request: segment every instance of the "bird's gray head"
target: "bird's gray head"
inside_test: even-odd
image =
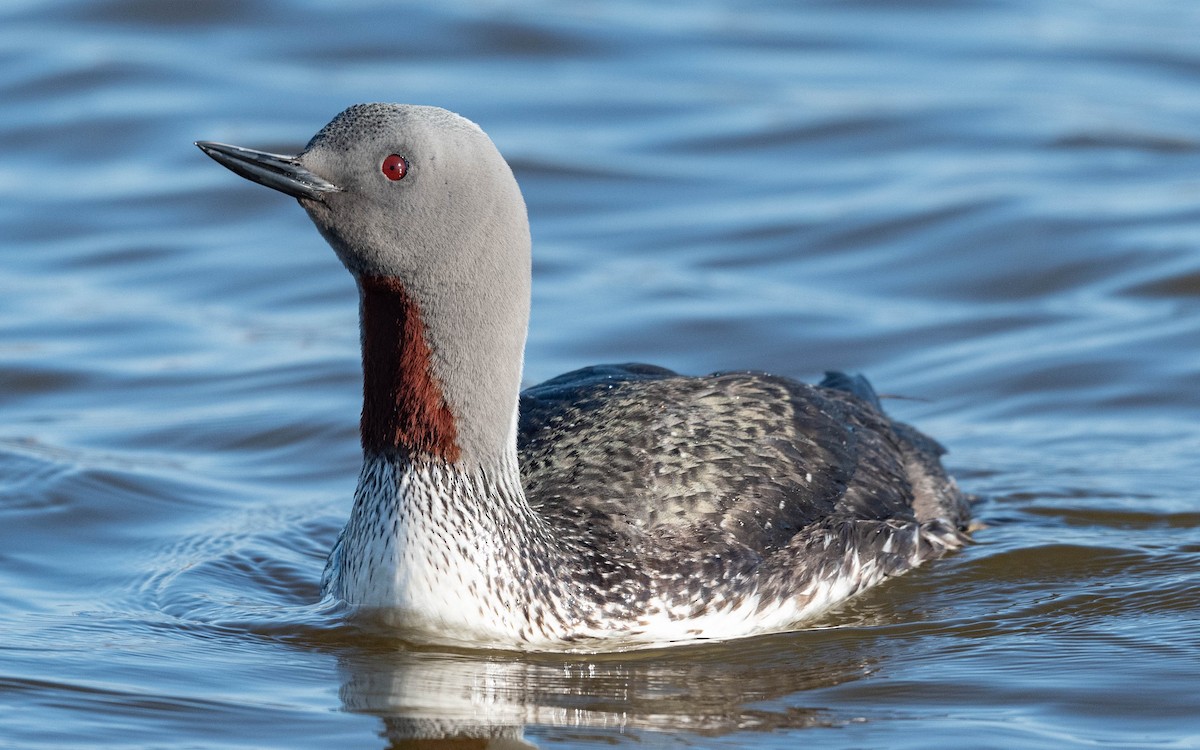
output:
[[[297,161],[303,167],[341,189],[300,200],[346,266],[358,276],[412,276],[417,269],[445,263],[454,269],[445,278],[461,276],[461,269],[513,259],[497,257],[506,244],[528,242],[524,202],[509,167],[485,133],[471,121],[439,108],[381,104],[361,104],[346,109],[315,135]]]
[[[511,448],[529,303],[530,239],[524,202],[510,168],[483,130],[463,117],[435,107],[388,104],[359,104],[346,109],[315,135],[300,155],[286,156],[208,142],[197,143],[211,157],[242,176],[297,198],[359,285],[362,301],[365,389],[363,438],[366,449],[426,452],[448,459],[485,463]],[[384,426],[368,424],[373,413],[382,410]]]

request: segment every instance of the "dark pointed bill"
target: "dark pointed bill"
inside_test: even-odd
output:
[[[341,188],[321,178],[302,166],[296,157],[277,154],[220,143],[201,141],[195,144],[206,154],[235,173],[250,180],[297,198],[320,200],[323,194],[341,191]]]

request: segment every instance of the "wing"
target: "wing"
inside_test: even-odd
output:
[[[642,544],[660,542],[677,550],[736,548],[764,556],[783,547],[807,527],[854,520],[924,521],[917,511],[941,512],[944,501],[917,499],[917,492],[957,492],[941,470],[936,443],[884,416],[868,383],[860,377],[835,380],[832,387],[819,387],[760,373],[719,373],[702,377],[687,377],[646,365],[607,365],[572,372],[525,391],[521,399],[518,445],[527,498],[553,522],[608,535],[615,545],[636,537]]]

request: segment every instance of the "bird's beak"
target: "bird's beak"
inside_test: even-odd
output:
[[[195,144],[206,154],[235,173],[250,180],[294,197],[321,200],[325,193],[340,192],[341,188],[316,175],[301,165],[297,157],[270,153],[221,143],[201,141]]]

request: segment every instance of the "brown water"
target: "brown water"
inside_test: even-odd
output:
[[[0,747],[138,748],[461,747],[607,747],[624,744],[714,747],[1200,747],[1200,43],[1200,5],[1192,1],[686,3],[619,2],[250,3],[19,2],[0,8]],[[526,368],[530,384],[586,363],[643,360],[690,372],[752,367],[810,379],[829,367],[865,372],[891,399],[888,408],[950,446],[949,464],[967,489],[981,495],[979,544],[858,599],[811,630],[730,644],[593,658],[418,650],[357,632],[317,602],[322,559],[347,513],[357,471],[358,343],[353,285],[294,202],[236,179],[194,150],[196,138],[294,149],[346,104],[374,99],[440,104],[480,122],[511,160],[526,193],[535,235],[534,314]]]

